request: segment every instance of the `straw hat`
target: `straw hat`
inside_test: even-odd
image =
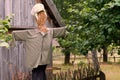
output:
[[[46,14],[46,12],[43,4],[39,3],[38,3],[34,5],[31,11],[31,15],[32,15],[36,17],[37,20],[38,18],[37,13],[41,11],[45,11]]]

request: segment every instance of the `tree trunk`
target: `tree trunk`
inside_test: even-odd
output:
[[[97,51],[96,50],[92,50],[92,59],[95,71],[96,71],[96,73],[99,71],[100,67],[97,56]]]
[[[108,52],[106,47],[104,47],[103,50],[103,62],[108,62]]]
[[[70,52],[66,52],[65,55],[64,64],[70,64]]]

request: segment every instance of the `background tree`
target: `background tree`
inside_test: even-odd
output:
[[[112,43],[112,44],[119,45],[119,41],[120,37],[119,38],[120,32],[120,27],[119,29],[120,23],[120,1],[118,0],[68,0],[62,0],[64,1],[58,0],[54,0],[59,10],[59,11],[64,19],[66,24],[67,24],[67,28],[68,34],[67,36],[61,39],[59,39],[60,44],[64,49],[65,54],[68,53],[72,52],[77,51],[82,54],[86,55],[89,50],[96,50],[101,48],[104,50],[103,57],[103,61],[106,62],[107,62],[107,55],[108,49],[107,51],[108,46]]]
[[[62,50],[65,55],[65,59],[64,62],[65,64],[69,64],[70,62],[70,53],[78,53],[78,49],[76,47],[78,46],[77,42],[78,43],[77,39],[79,39],[79,34],[76,34],[75,29],[79,28],[76,26],[80,23],[76,20],[75,19],[74,14],[69,12],[71,8],[69,8],[75,5],[73,4],[77,4],[76,3],[80,1],[78,0],[79,1],[73,0],[53,0],[57,6],[58,9],[63,18],[63,19],[67,26],[66,25],[67,29],[67,35],[64,37],[58,39],[60,40],[58,40],[60,44],[63,49],[64,50]]]
[[[93,0],[91,1],[88,0],[84,1],[84,4],[80,4],[84,6],[82,10],[80,12],[81,17],[82,15],[83,24],[82,24],[85,28],[86,29],[81,31],[85,31],[87,28],[88,34],[87,32],[84,36],[87,34],[88,38],[87,37],[85,41],[89,42],[88,43],[88,48],[89,46],[88,50],[92,48],[93,50],[94,48],[97,49],[102,48],[104,52],[103,55],[103,61],[106,62],[107,62],[107,54],[108,50],[107,49],[109,45],[113,43],[114,44],[119,45],[119,37],[120,31],[119,33],[120,29],[119,27],[120,25],[120,1],[118,0]]]

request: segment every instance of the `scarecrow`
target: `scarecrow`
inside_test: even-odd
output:
[[[25,49],[26,52],[25,57],[26,61],[25,59],[25,65],[28,70],[32,72],[32,80],[46,80],[46,76],[45,73],[46,67],[50,62],[50,56],[52,48],[52,39],[64,35],[65,31],[65,27],[53,28],[49,28],[53,25],[51,20],[51,22],[49,22],[48,17],[50,16],[48,16],[43,4],[41,3],[36,3],[33,7],[31,11],[31,13],[34,17],[37,24],[37,28],[33,29],[25,30],[13,31],[12,33],[13,37],[12,46],[15,46],[15,41],[24,41]],[[49,27],[48,25],[49,23]]]

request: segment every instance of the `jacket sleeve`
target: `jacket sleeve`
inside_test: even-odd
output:
[[[67,28],[63,27],[59,27],[61,28],[53,28],[53,38],[55,38],[60,37],[64,35],[66,30],[65,29]]]
[[[16,41],[25,41],[27,38],[28,31],[26,30],[23,30],[19,31],[13,31],[12,34]]]
[[[16,45],[15,41],[25,41],[27,39],[28,31],[26,30],[22,30],[20,31],[13,31],[12,34],[13,38],[10,44],[11,47],[15,47]]]

